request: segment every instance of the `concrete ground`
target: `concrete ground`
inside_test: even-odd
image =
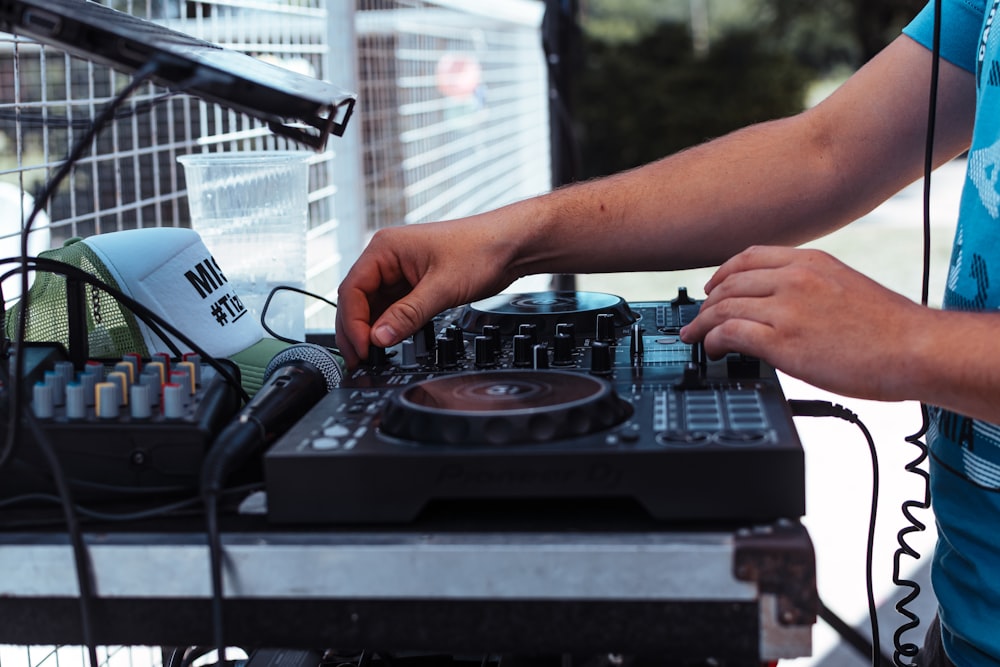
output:
[[[807,514],[804,520],[815,544],[820,598],[837,616],[870,638],[865,582],[865,561],[872,482],[871,457],[865,440],[857,426],[835,419],[797,418],[796,423],[807,457]],[[788,398],[829,400],[851,409],[869,429],[875,442],[879,465],[880,489],[873,557],[874,586],[883,652],[891,657],[893,632],[904,619],[894,609],[895,602],[906,592],[892,582],[893,555],[898,547],[897,532],[906,524],[899,508],[904,500],[922,497],[922,481],[903,467],[918,455],[917,448],[903,440],[920,428],[919,406],[847,399],[824,392],[794,379],[784,377],[783,386]],[[911,186],[856,223],[809,246],[824,249],[860,271],[912,299],[919,302],[922,267],[922,182]],[[965,163],[957,160],[932,174],[932,221],[930,305],[940,304],[949,257]],[[671,298],[679,285],[687,286],[692,294],[700,297],[711,270],[668,273],[645,273],[578,276],[576,289],[613,293],[632,301]],[[931,511],[916,512],[928,529],[906,539],[923,556],[918,560],[902,556],[902,574],[920,583],[922,592],[911,608],[922,620],[920,628],[904,635],[903,640],[922,643],[923,632],[934,613],[935,603],[927,577],[935,536]],[[812,657],[782,662],[785,667],[842,667],[871,664],[822,621],[814,627]]]

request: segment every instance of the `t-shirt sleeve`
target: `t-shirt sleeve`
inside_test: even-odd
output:
[[[987,0],[942,0],[941,49],[941,57],[953,64],[971,72],[976,71],[978,45],[985,15]],[[903,33],[929,49],[932,47],[934,20],[934,2],[930,1],[903,30]]]

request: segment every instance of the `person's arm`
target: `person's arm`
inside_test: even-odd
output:
[[[860,216],[921,175],[928,98],[930,52],[906,37],[899,38],[820,105],[796,116],[754,126],[625,173],[556,190],[551,193],[457,221],[391,228],[378,232],[340,286],[337,321],[338,345],[351,366],[366,355],[369,342],[388,347],[416,331],[425,321],[446,308],[494,294],[519,277],[535,273],[574,273],[673,269],[717,264],[753,244],[797,244],[820,236]],[[971,74],[946,62],[942,63],[936,161],[942,163],[968,146],[973,116],[974,88]]]

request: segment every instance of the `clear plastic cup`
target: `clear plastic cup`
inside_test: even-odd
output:
[[[251,316],[259,320],[268,296],[275,287],[285,286],[304,290],[306,278],[306,242],[308,207],[308,161],[311,154],[304,151],[239,151],[181,155],[177,159],[184,168],[192,228],[199,234],[232,288]],[[301,293],[281,289],[268,304],[265,322],[274,332],[285,337],[303,341],[305,333],[305,301]]]

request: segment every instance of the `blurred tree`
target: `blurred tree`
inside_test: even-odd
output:
[[[585,66],[577,80],[574,108],[577,134],[581,146],[582,178],[611,173],[641,164],[753,122],[795,113],[803,107],[804,95],[810,72],[784,53],[768,50],[753,32],[734,31],[716,41],[705,59],[693,56],[690,32],[685,24],[660,23],[651,33],[634,43],[609,44],[599,41],[586,42]]]
[[[870,59],[895,38],[906,24],[925,5],[925,0],[828,0],[822,3],[811,0],[753,0],[759,26],[779,37],[787,48],[798,57],[820,70],[840,63],[856,67]]]
[[[922,0],[640,0],[582,0],[582,65],[574,81],[572,105],[581,164],[575,170],[580,179],[630,168],[754,122],[796,113],[804,107],[810,83],[841,68],[855,69],[885,46],[924,4]]]

